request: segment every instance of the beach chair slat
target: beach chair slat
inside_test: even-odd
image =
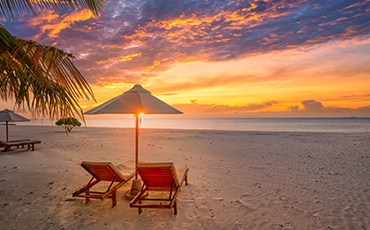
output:
[[[86,203],[89,202],[90,198],[94,198],[103,200],[106,198],[111,198],[114,206],[116,205],[116,192],[118,188],[119,188],[129,181],[134,175],[134,170],[126,175],[122,175],[122,174],[112,163],[108,162],[83,162],[81,165],[84,169],[92,175],[92,177],[96,179],[94,182],[90,182],[84,187],[71,194],[75,197],[86,197]],[[105,192],[95,191],[89,191],[93,186],[102,181],[111,182]],[[127,161],[122,164],[134,164],[134,161]]]
[[[171,187],[174,180],[173,171],[171,168],[139,168],[138,171],[142,179],[147,185],[149,187],[154,187],[161,188],[159,187],[165,188],[169,188]]]
[[[164,162],[166,163],[139,163],[137,167],[138,173],[143,182],[143,186],[144,190],[153,191],[166,191],[169,195],[167,199],[149,198],[145,198],[143,192],[140,192],[130,203],[130,207],[134,207],[138,208],[140,214],[142,212],[142,208],[174,208],[174,214],[177,214],[177,202],[176,200],[180,190],[182,183],[187,177],[188,168],[185,165],[181,168],[186,170],[180,170],[182,173],[181,178],[182,178],[181,182],[177,177],[176,169],[173,163]],[[158,201],[160,204],[154,203],[143,203],[144,201],[151,202]],[[168,202],[168,204],[162,203],[164,202]]]

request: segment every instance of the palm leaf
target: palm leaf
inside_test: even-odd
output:
[[[39,114],[43,115],[47,115],[51,118],[72,116],[75,114],[83,118],[82,110],[78,104],[78,100],[82,98],[90,99],[94,99],[93,93],[90,87],[79,71],[73,64],[71,60],[73,58],[72,54],[63,51],[51,46],[45,46],[33,41],[21,39],[13,36],[0,24],[0,98],[6,101],[10,99],[14,99],[16,108],[27,108],[32,111],[33,115]],[[59,10],[90,9],[96,17],[103,13],[107,0],[0,0],[0,19],[11,21],[16,19],[26,14],[31,14],[35,15],[39,12],[45,10]]]
[[[59,10],[90,9],[92,13],[96,16],[101,15],[104,11],[107,1],[108,0],[51,0],[53,1],[47,0],[0,0],[0,18],[10,21],[14,20],[21,17],[26,14],[31,14],[36,15],[39,11],[50,10],[55,11]]]
[[[45,46],[30,40],[26,40],[12,36],[5,28],[0,25],[0,96],[3,100],[14,99],[16,108],[27,108],[35,114],[47,115],[51,118],[63,117],[76,115],[83,118],[82,110],[78,104],[79,99],[94,99],[93,93],[90,87],[79,71],[73,64],[71,60],[73,55],[51,46]]]

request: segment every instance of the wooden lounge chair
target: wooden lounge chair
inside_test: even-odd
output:
[[[40,144],[41,142],[42,141],[34,140],[27,139],[25,140],[19,140],[6,142],[0,141],[0,147],[4,147],[4,150],[2,150],[3,152],[12,150],[11,148],[15,146],[18,148],[21,146],[23,148],[25,147],[23,146],[28,146],[28,150],[31,149],[34,151],[34,145],[36,144]]]
[[[85,197],[87,204],[91,198],[99,199],[103,200],[106,198],[112,199],[113,207],[116,205],[116,190],[126,183],[134,176],[135,168],[135,162],[130,160],[116,166],[109,162],[82,162],[81,166],[92,175],[92,177],[88,184],[80,189],[73,193],[73,197]],[[108,187],[105,192],[93,191],[90,190],[93,186],[103,181],[107,182]]]
[[[143,181],[143,185],[140,193],[136,196],[133,199],[130,203],[130,207],[137,207],[140,214],[142,212],[142,208],[165,208],[169,209],[174,208],[174,214],[177,215],[177,197],[179,193],[183,183],[185,180],[185,185],[187,185],[187,175],[189,168],[186,166],[176,166],[172,163],[138,163],[137,167],[138,173]],[[146,191],[159,191],[166,195],[166,197],[157,197],[153,198],[152,193],[147,197],[145,197]],[[145,204],[143,203],[145,200]]]

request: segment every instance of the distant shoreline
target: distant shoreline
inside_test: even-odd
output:
[[[362,133],[370,133],[370,118],[365,117],[327,118],[166,118],[146,117],[144,116],[140,125],[141,128],[146,129],[168,129],[191,130],[201,130],[246,131],[262,131],[285,132],[313,132],[346,133],[353,133],[357,132]],[[109,119],[103,119],[85,118],[86,126],[89,127],[116,128],[134,128],[134,118]],[[39,126],[55,126],[55,121],[49,120],[33,120],[29,122],[17,123],[18,125]],[[81,122],[84,126],[83,121]]]

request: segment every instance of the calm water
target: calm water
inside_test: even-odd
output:
[[[310,132],[343,132],[350,133],[355,132],[366,133],[370,133],[370,118],[265,118],[261,119],[257,118],[238,118],[202,119],[166,119],[146,118],[145,115],[142,119],[141,128],[179,129],[213,130],[226,130],[249,131],[287,131]],[[133,128],[135,125],[133,118],[126,118],[124,119],[86,119],[87,127],[93,127]],[[30,122],[24,123],[24,125],[41,125],[41,120],[34,120]],[[54,123],[48,120],[44,120],[42,125],[54,125]]]

